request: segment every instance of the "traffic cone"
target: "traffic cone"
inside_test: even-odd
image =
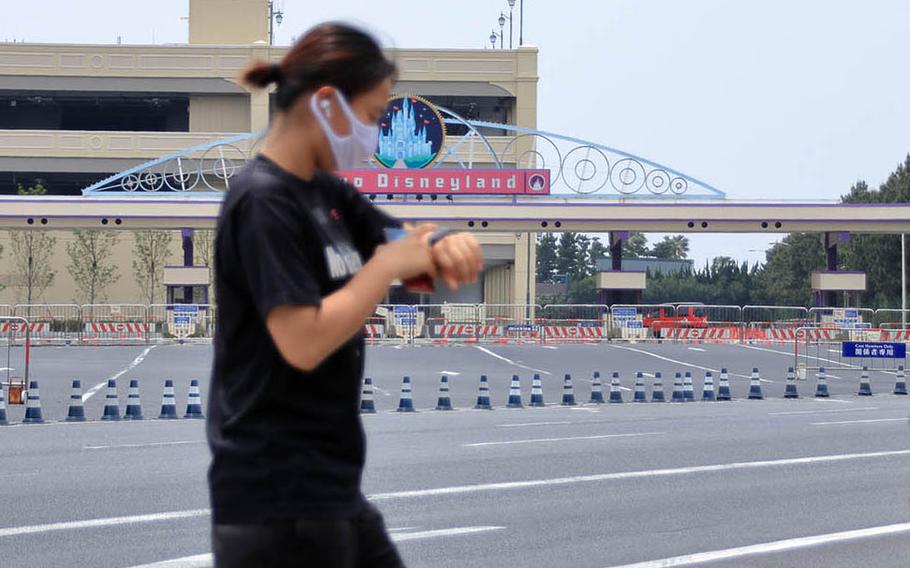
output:
[[[618,372],[613,372],[611,380],[609,403],[622,403],[623,401],[621,389],[620,390],[621,385]]]
[[[605,402],[603,392],[603,388],[599,371],[594,371],[593,373],[591,397],[589,402],[591,403],[600,404]]]
[[[799,398],[798,394],[797,387],[795,372],[793,367],[788,367],[787,378],[784,397],[792,399],[795,398]]]
[[[24,416],[23,423],[43,423],[44,421],[42,415],[39,386],[37,381],[30,381],[27,393],[25,418]]]
[[[204,417],[202,409],[201,397],[199,389],[199,384],[197,379],[192,379],[189,386],[186,412],[184,418],[199,419],[205,418]]]
[[[564,406],[573,406],[577,405],[574,394],[571,375],[567,373],[565,374],[562,400],[561,404]]]
[[[444,411],[453,410],[450,397],[450,393],[448,377],[446,375],[442,375],[440,381],[439,392],[436,410],[440,410]]]
[[[81,380],[73,380],[72,382],[71,399],[66,420],[68,422],[82,422],[86,420],[81,390]]]
[[[690,401],[694,401],[694,389],[692,375],[690,371],[686,371],[684,377],[684,390],[683,388],[684,401],[688,402]]]
[[[706,371],[705,373],[703,387],[703,392],[702,401],[715,401],[716,399],[714,389],[713,375],[711,371]]]
[[[544,407],[545,405],[540,374],[534,373],[532,381],[532,385],[529,406],[534,407]]]
[[[493,410],[489,395],[489,389],[487,375],[481,375],[477,400],[474,409]]]
[[[676,372],[674,379],[674,384],[671,402],[685,402],[683,387],[682,376],[680,372]]]
[[[159,419],[177,419],[178,417],[177,412],[176,399],[173,382],[171,379],[166,379],[164,384],[163,391],[161,409]]]
[[[864,366],[862,369],[859,387],[857,394],[860,396],[872,396],[871,384],[869,377],[868,368]]]
[[[413,405],[412,394],[411,378],[408,376],[404,376],[402,384],[399,405],[396,412],[416,412]]]
[[[759,400],[763,399],[763,395],[761,386],[759,370],[758,368],[753,368],[750,381],[750,387],[749,391],[748,398],[754,400]]]
[[[732,400],[727,368],[722,368],[720,375],[717,395],[716,399],[719,401],[728,401]]]
[[[104,409],[101,418],[102,421],[117,421],[121,420],[117,390],[116,381],[115,379],[109,379],[107,385],[107,391]]]
[[[642,403],[647,402],[647,400],[642,372],[636,372],[633,400],[636,402]]]
[[[652,387],[652,395],[651,402],[665,402],[665,394],[663,389],[662,376],[662,372],[655,372],[654,379]]]
[[[815,397],[825,398],[829,397],[828,384],[827,386],[825,369],[822,367],[820,367],[817,376],[817,384]]]
[[[371,414],[376,412],[373,393],[373,385],[371,377],[365,377],[362,388],[360,408],[360,412],[364,414]]]
[[[513,375],[511,381],[507,405],[508,408],[523,408],[521,397],[520,384],[520,380],[518,375]]]
[[[0,426],[4,425],[8,425],[7,413],[6,406],[5,397],[2,385],[0,385]]]
[[[904,366],[900,365],[898,368],[896,375],[896,380],[893,395],[908,395],[907,385],[905,377]]]
[[[130,380],[126,409],[123,418],[127,420],[141,420],[143,419],[138,380]]]

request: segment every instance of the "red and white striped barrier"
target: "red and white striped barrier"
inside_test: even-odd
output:
[[[741,336],[740,328],[734,327],[717,327],[695,328],[680,328],[666,328],[664,338],[678,340],[719,341],[738,341]]]
[[[433,327],[433,332],[434,336],[444,338],[462,338],[485,337],[497,337],[503,335],[503,327],[498,325],[474,324],[438,324]]]
[[[37,333],[41,333],[48,329],[47,322],[37,322],[26,324],[24,322],[14,321],[13,322],[5,321],[0,326],[0,333],[6,334],[11,332],[17,335],[24,335],[27,327],[30,334]]]
[[[155,329],[150,324],[144,323],[118,322],[91,322],[86,324],[85,331],[92,334],[115,334],[130,335],[145,334]]]
[[[384,325],[378,324],[368,324],[370,323],[364,325],[364,333],[367,339],[376,339],[384,337]]]
[[[886,330],[881,330],[881,341],[906,342],[910,342],[910,330],[900,330],[896,331]]]
[[[544,325],[542,328],[546,339],[554,339],[589,340],[602,339],[604,336],[604,331],[602,327],[572,326],[562,326]]]

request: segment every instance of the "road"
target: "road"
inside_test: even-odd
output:
[[[910,472],[907,416],[910,399],[889,394],[895,377],[873,372],[873,397],[856,397],[855,373],[830,381],[832,399],[782,400],[785,374],[794,357],[783,347],[636,345],[519,346],[370,348],[367,372],[376,381],[378,414],[364,416],[369,448],[364,490],[381,508],[409,566],[606,568],[641,563],[646,566],[703,564],[702,559],[713,559],[711,566],[905,566],[910,549],[910,520],[904,479]],[[126,568],[176,560],[166,566],[206,566],[209,549],[206,474],[208,455],[201,420],[24,425],[0,427],[0,552],[3,566]],[[34,350],[32,374],[40,379],[46,419],[59,421],[65,414],[71,378],[81,378],[87,389],[121,372],[121,405],[125,402],[125,379],[141,379],[146,416],[157,415],[162,378],[175,378],[181,405],[189,378],[200,378],[205,396],[211,355],[209,346],[159,346],[134,363],[146,348],[45,348]],[[635,371],[663,373],[668,394],[674,371],[693,371],[698,394],[704,369],[730,368],[735,401],[727,403],[581,405],[574,408],[558,407],[564,373],[572,373],[579,401],[587,401],[593,369],[606,378],[618,370],[627,389]],[[504,409],[510,376],[520,374],[525,403],[535,371],[543,377],[547,408]],[[480,373],[489,375],[495,411],[471,411]],[[438,376],[449,373],[455,412],[434,412]],[[416,414],[396,413],[401,375],[413,377]],[[761,368],[765,401],[744,400],[752,367]],[[88,416],[101,416],[104,389],[85,402]],[[14,408],[10,419],[19,421],[22,408]],[[804,396],[815,383],[800,382]]]

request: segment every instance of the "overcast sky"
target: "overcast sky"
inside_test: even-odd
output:
[[[910,150],[910,1],[894,0],[525,0],[524,40],[540,48],[539,127],[619,148],[667,165],[722,189],[730,199],[836,199],[860,178],[877,187]],[[363,0],[277,0],[286,14],[276,40],[284,45],[314,23],[327,19],[342,19],[365,24],[389,46],[483,48],[501,10],[508,10],[507,0],[391,0],[367,2]],[[125,43],[185,43],[187,39],[188,0],[41,0],[36,3],[0,0],[0,38],[42,42],[114,43],[119,34]],[[692,253],[697,262],[721,254],[757,260],[773,238],[762,236],[694,236]]]

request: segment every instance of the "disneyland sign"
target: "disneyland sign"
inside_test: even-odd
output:
[[[486,195],[548,195],[550,191],[550,171],[546,169],[499,169],[493,170],[459,169],[446,170],[436,169],[395,170],[385,169],[340,171],[338,175],[353,185],[359,192],[367,194]]]

